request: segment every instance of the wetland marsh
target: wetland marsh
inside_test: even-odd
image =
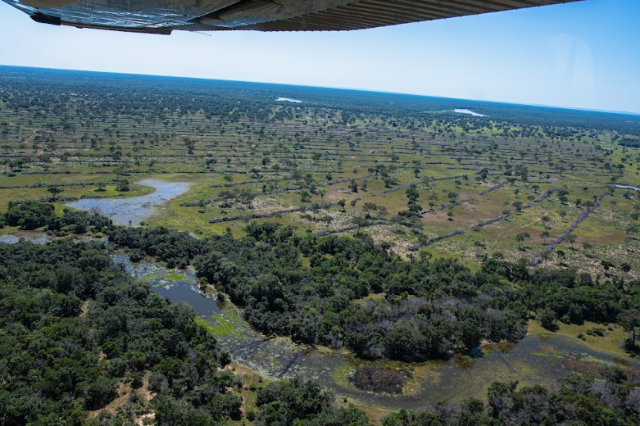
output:
[[[223,349],[229,353],[236,362],[271,380],[300,376],[317,381],[337,394],[363,406],[372,406],[389,410],[426,408],[441,402],[452,402],[472,398],[482,398],[492,381],[507,381],[518,380],[523,386],[550,385],[570,372],[592,372],[603,366],[618,366],[628,371],[630,376],[640,378],[640,361],[626,359],[588,346],[576,338],[548,333],[528,336],[518,343],[485,344],[469,355],[459,354],[447,360],[410,363],[383,361],[365,361],[345,352],[332,351],[327,348],[296,344],[287,338],[266,336],[256,332],[242,318],[242,313],[228,301],[222,304],[212,296],[203,294],[200,290],[194,273],[175,270],[144,262],[134,264],[126,256],[116,255],[113,261],[122,265],[131,276],[149,283],[155,292],[175,302],[185,303],[192,307],[199,318],[207,323]],[[412,374],[398,394],[360,390],[353,383],[353,377],[360,369],[382,367],[395,371],[408,371]]]
[[[38,293],[53,306],[41,324],[83,317],[81,324],[111,335],[91,342],[92,357],[109,376],[105,401],[116,397],[108,390],[140,388],[141,395],[157,395],[137,408],[146,415],[191,401],[208,400],[189,387],[188,373],[207,367],[233,395],[224,397],[235,423],[263,421],[268,409],[260,405],[277,386],[302,386],[299,376],[341,396],[325,412],[354,403],[365,410],[376,425],[388,411],[425,408],[455,412],[488,402],[496,388],[517,380],[521,387],[542,385],[550,393],[577,377],[590,381],[585,391],[595,404],[610,404],[612,397],[591,390],[637,383],[640,365],[633,333],[640,322],[640,202],[640,124],[634,116],[465,101],[415,96],[247,83],[115,75],[0,67],[0,207],[0,246],[8,255],[0,264],[9,297],[21,282],[11,280],[24,272],[24,297]],[[188,306],[153,302],[179,331],[136,349],[128,327],[119,322],[128,308],[110,301],[153,293]],[[45,271],[34,260],[26,270],[16,273],[22,255],[31,253],[52,265]],[[120,270],[84,257],[109,256],[133,278],[122,279]],[[172,343],[179,340],[199,343],[187,352]],[[53,254],[58,246],[67,254],[62,265]],[[208,341],[207,359],[191,356],[201,349]],[[76,289],[89,282],[111,289]],[[42,244],[37,249],[19,238]],[[514,386],[509,397],[520,398]],[[634,401],[634,389],[624,394]]]

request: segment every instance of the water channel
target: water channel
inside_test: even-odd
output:
[[[517,344],[487,345],[472,356],[456,356],[446,361],[433,361],[417,364],[405,364],[381,361],[364,361],[347,354],[295,344],[288,338],[268,338],[257,333],[243,320],[240,311],[228,303],[222,304],[211,297],[200,294],[194,271],[169,270],[151,263],[133,264],[125,255],[115,255],[114,262],[121,264],[133,276],[149,283],[155,292],[171,300],[189,304],[199,317],[212,325],[211,329],[223,349],[230,353],[234,360],[269,378],[276,379],[298,375],[314,380],[341,395],[363,404],[392,409],[415,409],[428,407],[440,401],[458,400],[470,397],[484,398],[487,387],[494,381],[519,381],[521,385],[550,384],[570,371],[592,371],[600,366],[617,364],[640,372],[640,362],[633,360],[619,360],[614,355],[593,349],[576,339],[558,335],[529,335]],[[68,205],[82,209],[98,208],[117,223],[136,225],[152,215],[161,204],[187,191],[190,184],[165,182],[158,180],[142,180],[139,184],[156,187],[154,194],[126,199],[85,199]],[[405,393],[400,395],[368,392],[355,387],[350,379],[359,368],[378,366],[410,372],[411,378],[405,386]]]
[[[633,360],[621,360],[610,354],[592,349],[576,339],[558,335],[539,336],[535,335],[527,336],[517,344],[487,345],[474,356],[457,356],[447,361],[433,361],[417,364],[362,361],[346,354],[295,344],[286,338],[269,339],[257,333],[243,320],[239,311],[228,303],[222,304],[209,296],[200,294],[193,271],[170,270],[148,263],[132,264],[126,256],[119,255],[114,258],[133,276],[148,282],[157,293],[175,302],[184,302],[192,306],[198,316],[211,324],[220,344],[236,361],[269,378],[276,379],[298,375],[315,380],[338,394],[363,404],[392,409],[415,409],[428,407],[440,401],[458,400],[470,397],[484,397],[486,389],[492,382],[518,380],[521,385],[550,384],[570,371],[593,371],[602,365],[618,365],[640,371],[640,362]],[[413,380],[407,387],[408,391],[402,395],[367,392],[356,388],[349,379],[358,368],[375,365],[413,371]]]
[[[10,244],[14,244],[24,240],[32,242],[36,244],[44,245],[50,241],[48,234],[38,233],[22,233],[19,235],[14,235],[10,234],[0,237],[0,243]]]
[[[618,185],[618,184],[614,187],[621,189],[628,189],[638,191],[640,191],[640,188],[635,187],[626,185]]]

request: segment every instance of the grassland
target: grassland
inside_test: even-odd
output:
[[[178,82],[151,89],[142,79],[129,94],[130,83],[102,81],[101,85],[75,82],[57,75],[55,86],[26,82],[10,72],[0,78],[0,140],[2,163],[0,178],[0,210],[10,201],[52,198],[51,187],[63,191],[56,195],[58,208],[67,200],[97,196],[137,196],[151,189],[132,184],[146,177],[194,183],[189,192],[173,200],[148,223],[192,232],[202,236],[230,231],[239,236],[251,215],[273,213],[267,220],[298,227],[299,232],[364,232],[406,257],[411,246],[460,229],[466,232],[421,248],[435,256],[456,256],[475,269],[486,257],[529,260],[563,232],[602,192],[608,192],[601,205],[543,262],[546,266],[579,268],[595,275],[619,274],[630,279],[640,274],[640,246],[637,233],[638,193],[612,187],[616,181],[639,187],[639,150],[618,146],[617,139],[634,136],[635,128],[624,127],[611,117],[595,120],[590,116],[535,120],[523,113],[515,120],[513,111],[483,109],[487,117],[466,117],[424,100],[424,105],[403,107],[400,97],[391,109],[380,102],[365,106],[358,96],[332,99],[298,88],[302,104],[290,105],[275,101],[274,88],[254,87],[249,92],[216,85],[181,87]],[[406,185],[416,184],[422,212],[410,220],[397,217],[407,207]],[[516,214],[472,232],[472,226],[509,212]],[[551,190],[563,191],[518,212],[517,209]],[[118,191],[119,183],[129,182],[129,191]],[[210,224],[211,220],[231,217],[242,218]],[[615,268],[604,270],[602,260],[612,263]],[[304,208],[294,213],[277,213],[291,208]],[[344,199],[345,209],[335,204]]]

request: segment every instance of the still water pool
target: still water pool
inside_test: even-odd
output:
[[[67,206],[82,210],[90,210],[95,208],[99,209],[102,214],[109,217],[117,224],[122,225],[137,226],[143,221],[151,217],[161,205],[187,192],[191,184],[182,182],[171,182],[155,179],[146,179],[135,183],[140,185],[153,187],[156,190],[150,194],[138,197],[124,198],[108,198],[94,199],[88,198],[66,204]]]

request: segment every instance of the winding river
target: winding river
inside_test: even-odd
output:
[[[389,362],[368,362],[331,351],[295,344],[286,338],[269,339],[255,332],[241,317],[239,311],[228,303],[222,305],[213,298],[202,295],[199,291],[194,273],[167,269],[148,263],[132,264],[126,256],[119,255],[114,258],[133,276],[148,281],[156,293],[176,302],[183,302],[192,306],[198,316],[211,324],[220,344],[236,361],[269,378],[276,379],[298,375],[315,380],[338,394],[364,404],[390,409],[415,409],[429,407],[440,401],[450,401],[473,397],[484,398],[487,387],[494,381],[519,381],[521,385],[550,384],[570,371],[592,371],[602,365],[617,364],[640,371],[640,361],[620,360],[613,355],[595,350],[575,339],[558,335],[540,336],[531,334],[517,344],[487,345],[474,357],[455,357],[447,361],[433,361],[417,364],[404,364]],[[369,392],[358,389],[350,382],[350,377],[359,367],[376,365],[413,370],[414,378],[408,387],[411,391],[403,396]]]

